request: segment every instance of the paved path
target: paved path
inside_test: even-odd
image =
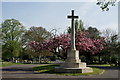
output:
[[[2,73],[2,78],[118,78],[118,69],[116,68],[108,67],[110,68],[106,67],[108,68],[104,67],[100,67],[103,68],[105,69],[105,72],[103,74],[99,75],[84,76],[68,76],[53,74],[41,73],[37,74],[39,73],[34,73],[31,68],[39,65],[37,64],[33,64],[35,65],[15,65],[7,67],[3,67],[2,70],[3,70]]]

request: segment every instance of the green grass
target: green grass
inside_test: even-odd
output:
[[[100,66],[109,67],[113,65],[108,64],[93,64],[92,65]]]
[[[0,62],[0,67],[3,67],[15,65],[26,65],[26,64],[20,63],[7,62]],[[27,65],[31,65],[29,64],[27,64]]]
[[[96,66],[108,67],[120,68],[120,66],[116,66],[113,64],[93,64]]]
[[[6,62],[1,62],[0,67],[3,67],[10,66],[18,64],[22,64],[23,63],[18,63]]]
[[[101,74],[104,70],[99,68],[94,68],[93,66],[93,72],[91,73],[59,73],[54,71],[54,67],[56,67],[60,65],[53,64],[51,65],[44,65],[36,67],[33,68],[34,71],[40,73],[38,72],[43,73],[56,74],[64,75],[68,76],[70,75],[73,76],[84,75],[88,76],[86,75],[97,75]]]
[[[52,64],[49,65],[42,65],[37,67],[33,67],[33,70],[39,72],[45,72],[50,73],[54,72],[54,67],[60,66],[56,64],[52,65],[54,64],[50,65]]]

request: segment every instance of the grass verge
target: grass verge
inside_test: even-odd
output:
[[[13,62],[0,62],[0,67],[12,66],[12,65],[28,65],[28,64],[23,64],[23,63],[13,63]],[[29,65],[30,65],[30,64]]]
[[[33,70],[38,73],[43,73],[56,74],[64,75],[69,76],[71,75],[72,76],[85,75],[85,76],[90,75],[97,75],[101,74],[104,70],[99,68],[92,67],[90,68],[93,68],[93,72],[91,73],[59,73],[54,71],[54,67],[58,67],[60,65],[56,64],[52,64],[48,65],[42,65],[37,67],[33,67]]]

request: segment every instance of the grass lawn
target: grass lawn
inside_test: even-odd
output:
[[[96,66],[107,67],[109,67],[120,68],[120,66],[115,66],[115,64],[93,64],[93,67],[95,65]]]
[[[24,63],[0,62],[0,67],[12,66],[12,65],[26,65],[26,64],[23,64]],[[28,65],[28,64],[27,65]]]
[[[100,66],[109,67],[112,65],[108,64],[92,64],[95,65]]]
[[[60,66],[56,64],[51,64],[53,65],[49,64],[51,65],[43,65],[36,67],[33,68],[34,71],[39,73],[39,72],[43,73],[56,74],[64,75],[69,76],[69,75],[73,76],[82,75],[87,75],[85,76],[90,75],[97,75],[101,74],[104,70],[99,68],[94,68],[93,66],[93,72],[91,73],[59,73],[54,71],[54,67]]]

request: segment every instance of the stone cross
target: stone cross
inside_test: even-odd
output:
[[[72,10],[72,15],[71,16],[67,16],[67,17],[72,19],[71,22],[71,32],[72,30],[71,35],[71,48],[72,50],[76,50],[75,43],[75,33],[74,20],[76,18],[78,18],[78,16],[74,16],[74,10]]]
[[[85,62],[81,62],[81,60],[79,58],[79,52],[80,51],[76,50],[75,45],[75,31],[74,22],[74,18],[78,18],[78,16],[74,16],[74,10],[72,10],[72,15],[67,17],[72,19],[71,23],[72,21],[71,25],[72,29],[70,30],[72,31],[71,34],[71,49],[67,51],[67,58],[64,63],[61,64],[60,67],[55,67],[55,71],[58,72],[62,72],[67,73],[65,72],[70,73],[88,73],[93,72],[92,68],[86,67],[86,63]]]

